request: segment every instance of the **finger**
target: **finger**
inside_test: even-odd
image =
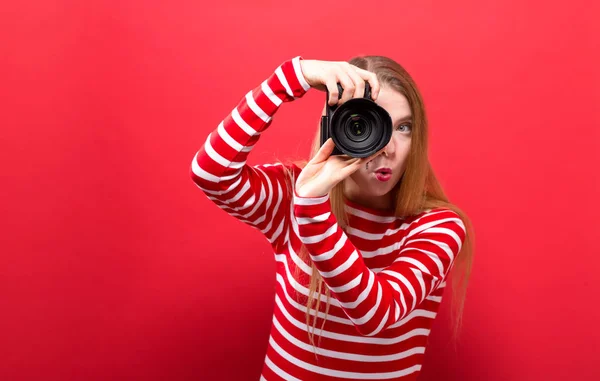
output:
[[[330,156],[333,151],[335,145],[332,139],[333,138],[330,138],[326,140],[326,141],[320,148],[315,156],[310,161],[310,163],[315,164],[320,163],[326,160]]]
[[[355,91],[355,87],[354,83],[348,74],[344,71],[340,69],[337,76],[338,80],[342,86],[343,90],[342,97],[339,102],[340,105],[347,101],[353,97]]]
[[[362,160],[359,158],[353,158],[353,160],[348,161],[348,165],[339,170],[339,174],[342,179],[343,179],[349,176],[358,170],[362,165]]]
[[[364,158],[364,161],[367,162],[368,162],[374,159],[378,156],[385,150],[387,146],[382,147],[380,150],[368,157]]]
[[[380,155],[383,150],[383,149],[378,152],[377,153],[365,158],[362,158],[361,162],[360,162],[359,166],[361,166],[365,164],[369,163],[373,160],[378,156]]]
[[[365,81],[354,69],[352,65],[350,65],[348,71],[347,69],[347,73],[354,83],[355,87],[354,98],[360,98],[364,97],[365,85]]]
[[[329,106],[333,106],[337,104],[339,100],[339,92],[337,84],[336,76],[334,75],[329,77],[329,78],[326,82],[326,86],[328,90],[329,94],[328,104]]]
[[[362,79],[369,82],[371,89],[371,95],[373,100],[376,100],[379,94],[380,90],[380,84],[376,74],[372,72],[356,67],[355,71],[356,71],[358,75],[360,75]]]
[[[368,162],[374,159],[382,153],[384,149],[381,149],[381,150],[374,154],[366,158],[363,159],[365,160],[363,161]]]

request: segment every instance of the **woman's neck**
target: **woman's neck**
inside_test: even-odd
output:
[[[393,206],[393,201],[392,197],[394,192],[388,192],[387,194],[380,196],[373,196],[361,194],[356,184],[349,184],[348,182],[344,184],[343,193],[344,197],[353,202],[364,206],[368,208],[383,210],[390,210]]]

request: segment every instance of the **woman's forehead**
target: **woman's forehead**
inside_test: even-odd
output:
[[[407,99],[404,95],[399,92],[388,87],[382,87],[377,98],[376,103],[385,109],[390,115],[393,122],[396,122],[409,119],[411,116],[411,109]]]

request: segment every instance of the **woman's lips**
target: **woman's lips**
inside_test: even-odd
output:
[[[385,182],[390,180],[391,178],[391,173],[376,172],[376,178],[380,181],[381,181]]]
[[[389,181],[391,178],[392,173],[390,168],[380,168],[375,171],[376,178],[380,181],[384,181],[382,182]]]

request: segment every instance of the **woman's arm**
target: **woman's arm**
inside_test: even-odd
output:
[[[314,263],[327,286],[339,301],[342,308],[361,334],[367,336],[375,335],[404,318],[435,290],[446,277],[465,239],[465,228],[463,222],[455,212],[447,209],[437,209],[429,212],[409,224],[404,224],[400,227],[409,231],[400,244],[400,256],[387,268],[376,274],[366,266],[361,256],[340,227],[331,211],[328,194],[322,197],[301,197],[294,193],[294,213],[296,218],[298,235],[307,248]]]
[[[302,97],[311,88],[303,76],[300,63],[302,57],[298,56],[282,63],[264,82],[248,93],[207,138],[204,144],[193,158],[189,173],[195,184],[218,206],[241,221],[260,230],[273,245],[282,235],[284,219],[287,212],[283,206],[286,205],[286,186],[283,168],[279,165],[264,165],[250,166],[246,164],[247,158],[262,133],[270,126],[273,116],[283,103]]]

